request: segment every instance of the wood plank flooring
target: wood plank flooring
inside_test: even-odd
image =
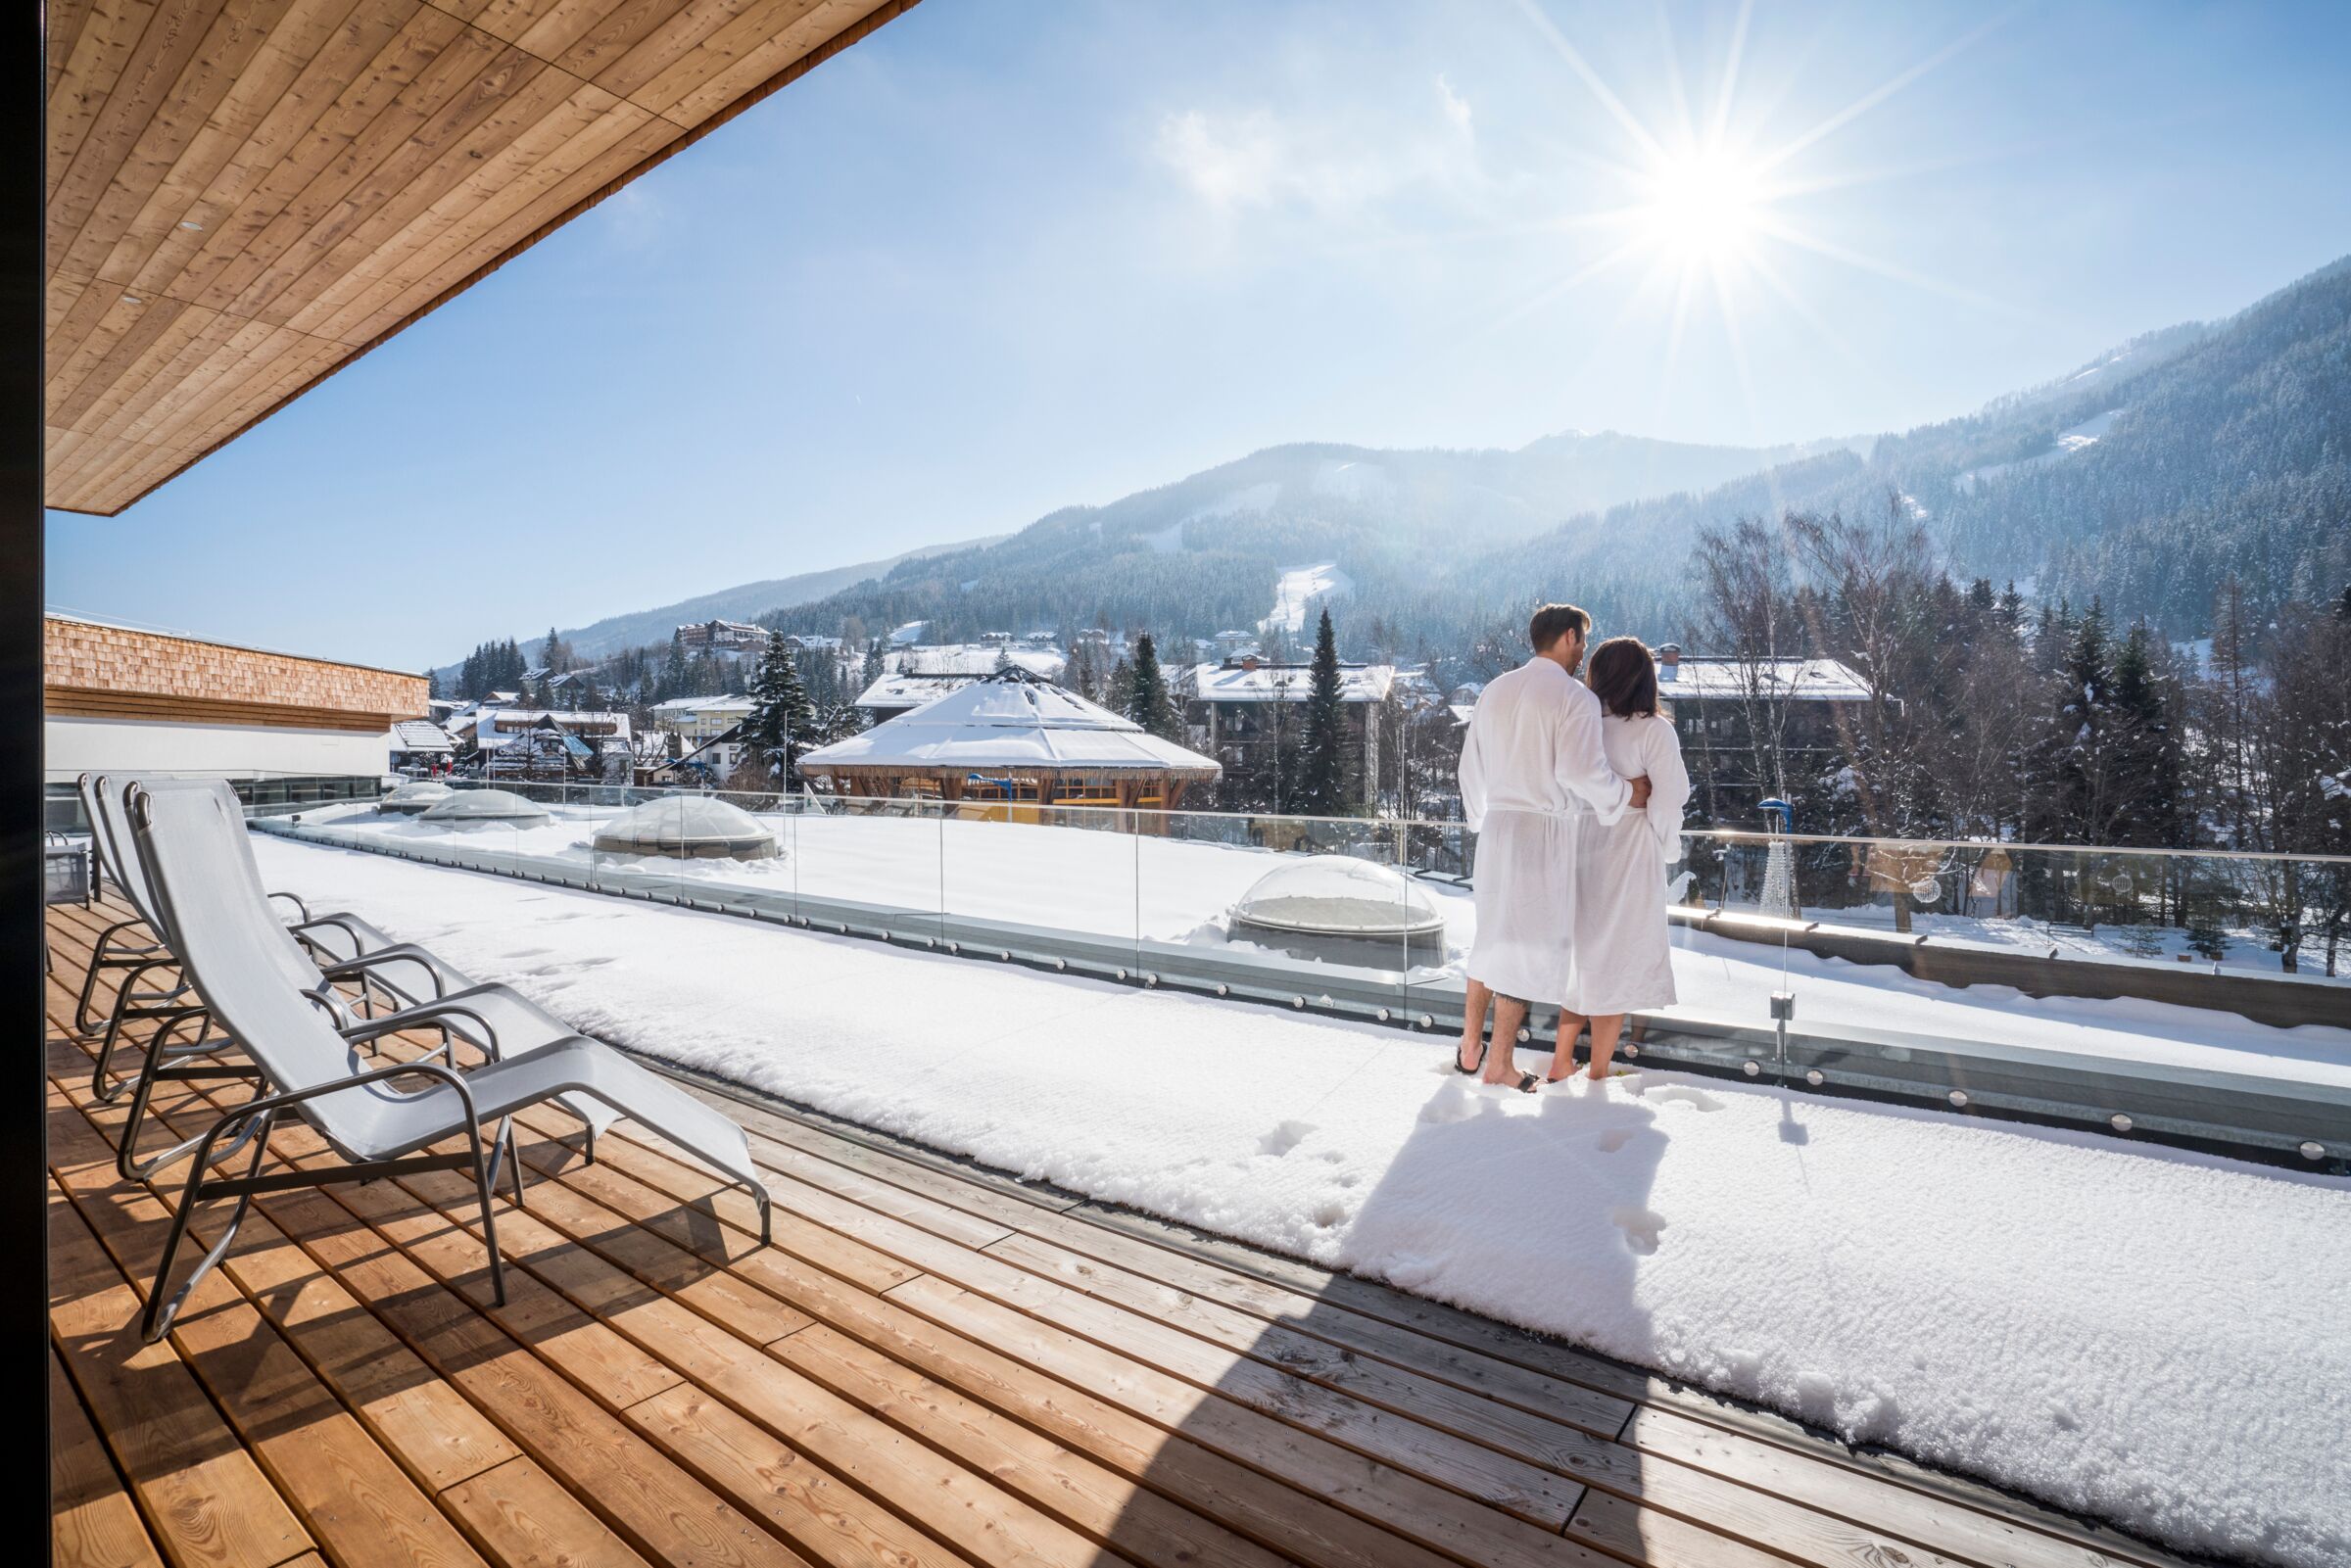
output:
[[[91,1093],[92,1051],[68,1025],[95,931],[121,911],[51,911],[50,1159],[55,1558],[60,1565],[498,1564],[1156,1565],[1216,1568],[1603,1564],[2172,1568],[2160,1551],[1892,1458],[1863,1454],[1563,1345],[1370,1284],[1115,1212],[712,1085],[696,1087],[744,1123],[777,1199],[774,1246],[760,1250],[751,1204],[651,1136],[624,1125],[584,1161],[570,1117],[531,1113],[520,1125],[527,1206],[499,1201],[508,1301],[492,1304],[469,1178],[453,1172],[265,1195],[163,1345],[141,1344],[135,1324],[186,1169],[125,1185],[112,1164],[125,1110]],[[157,1118],[184,1137],[242,1097],[235,1080],[159,1095]],[[332,1162],[299,1124],[272,1137],[272,1167]],[[191,1239],[210,1245],[224,1204],[194,1216]]]

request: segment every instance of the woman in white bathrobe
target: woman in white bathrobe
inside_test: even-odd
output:
[[[1669,1005],[1676,1000],[1666,908],[1666,870],[1682,857],[1680,831],[1691,785],[1671,721],[1660,714],[1655,657],[1637,638],[1621,637],[1606,641],[1592,652],[1587,680],[1603,710],[1603,743],[1609,765],[1619,777],[1649,776],[1652,789],[1647,808],[1608,822],[1587,810],[1579,813],[1572,964],[1549,1076],[1555,1081],[1572,1074],[1574,1043],[1589,1020],[1593,1041],[1589,1074],[1605,1079],[1627,1014]]]

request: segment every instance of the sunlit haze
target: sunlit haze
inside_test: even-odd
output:
[[[2335,6],[1563,5],[931,0],[681,155],[114,520],[51,514],[48,596],[60,607],[328,655],[421,668],[494,635],[525,635],[735,585],[1021,527],[1061,504],[1106,501],[1273,444],[1313,439],[1397,447],[1513,447],[1570,426],[1711,443],[1768,444],[1906,428],[2059,374],[2138,332],[2232,310],[2351,249],[2351,13]]]

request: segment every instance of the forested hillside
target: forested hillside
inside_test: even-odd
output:
[[[2336,262],[2224,321],[2151,331],[2060,379],[2001,399],[1972,414],[1897,434],[1776,450],[1693,446],[1618,435],[1567,433],[1514,451],[1401,451],[1333,445],[1281,446],[1105,505],[1067,507],[1001,541],[925,551],[858,581],[762,583],[605,625],[657,645],[661,623],[718,613],[861,641],[909,621],[927,622],[927,641],[960,641],[984,631],[1070,631],[1098,624],[1177,639],[1256,626],[1270,616],[1282,573],[1330,562],[1344,652],[1432,659],[1445,671],[1470,672],[1479,642],[1541,597],[1572,596],[1614,628],[1698,643],[1692,551],[1705,529],[1794,511],[1874,518],[1893,500],[1916,519],[1948,576],[2016,584],[2029,605],[2100,601],[2118,626],[2145,617],[2160,636],[2183,641],[2210,633],[2215,593],[2233,575],[2255,627],[2291,602],[2320,602],[2351,579],[2351,262]]]

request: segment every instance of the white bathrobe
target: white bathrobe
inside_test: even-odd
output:
[[[1552,660],[1537,657],[1490,682],[1478,699],[1463,745],[1459,773],[1465,820],[1477,837],[1473,879],[1477,925],[1467,974],[1498,992],[1526,1001],[1555,1003],[1567,993],[1571,980],[1575,919],[1578,812],[1611,825],[1626,815],[1631,789],[1608,764],[1603,745],[1601,709],[1591,690]]]
[[[1571,982],[1563,997],[1566,1011],[1591,1018],[1668,1006],[1676,1000],[1666,911],[1666,867],[1682,859],[1680,831],[1691,785],[1670,720],[1655,716],[1607,716],[1602,722],[1604,747],[1612,770],[1623,778],[1649,776],[1653,788],[1645,810],[1607,822],[1591,811],[1579,811],[1575,961]]]

